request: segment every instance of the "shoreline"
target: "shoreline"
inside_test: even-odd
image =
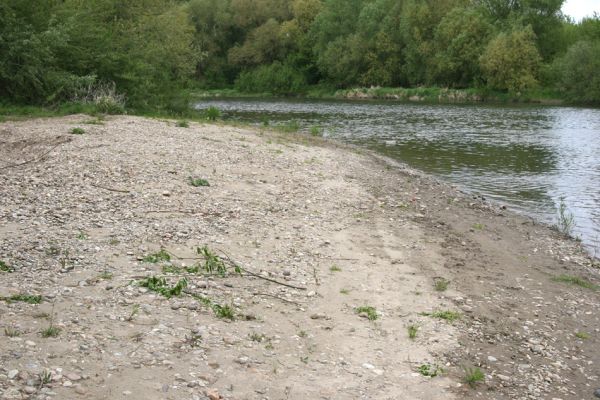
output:
[[[463,193],[436,179],[369,150],[303,135],[191,122],[189,128],[176,126],[176,121],[117,116],[101,120],[79,115],[0,123],[4,163],[33,162],[4,170],[4,195],[0,201],[1,260],[15,272],[1,272],[0,296],[7,298],[21,294],[43,295],[41,304],[0,300],[1,328],[21,332],[0,343],[0,390],[6,398],[69,398],[196,398],[203,399],[324,398],[337,399],[386,398],[437,399],[590,398],[599,385],[600,291],[580,283],[600,284],[599,271],[576,243],[565,240],[546,226]],[[231,260],[257,275],[232,273],[210,276],[186,268],[206,263],[195,249],[204,246],[223,260]],[[139,284],[151,276],[164,277],[171,287],[186,277],[188,288],[171,298]],[[468,386],[464,369],[483,371],[483,381]],[[39,335],[48,325],[61,328],[57,338]],[[149,261],[163,249],[169,252],[171,260]],[[190,178],[207,180],[210,186],[190,186]],[[51,381],[40,386],[34,381],[47,371]],[[232,308],[236,320],[224,318],[223,306]],[[85,129],[82,135],[68,134],[75,126]]]

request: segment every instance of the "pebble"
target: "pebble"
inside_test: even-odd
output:
[[[13,379],[19,374],[19,370],[13,369],[15,370],[10,370],[7,375],[8,377],[8,379]]]
[[[78,381],[82,379],[82,377],[80,375],[72,373],[68,374],[65,377],[71,381]]]
[[[594,392],[594,396],[598,398],[600,398],[600,388],[596,389]]]
[[[488,356],[487,358],[489,362],[496,362],[497,360],[498,359],[492,356]]]

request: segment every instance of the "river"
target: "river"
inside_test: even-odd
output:
[[[370,101],[329,101],[245,98],[205,100],[196,105],[197,110],[213,106],[221,110],[224,119],[271,125],[288,124],[295,120],[305,132],[317,126],[326,137],[365,146],[401,161],[412,167],[439,177],[448,182],[456,184],[466,191],[479,194],[549,224],[556,224],[558,216],[557,207],[563,198],[568,212],[574,216],[574,235],[580,237],[593,255],[600,255],[600,109],[538,106],[431,105]]]

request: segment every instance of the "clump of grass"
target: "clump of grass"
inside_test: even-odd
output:
[[[250,340],[256,342],[260,343],[264,341],[266,338],[267,337],[263,334],[260,334],[255,332],[251,334],[249,334],[249,336]]]
[[[418,372],[422,375],[428,377],[435,377],[443,373],[444,372],[442,368],[435,365],[427,364],[423,364],[418,368]]]
[[[52,375],[51,371],[47,370],[42,371],[38,376],[40,384],[40,388],[41,388],[46,385],[47,385],[51,382],[52,376]]]
[[[407,328],[408,331],[408,335],[411,340],[414,340],[417,336],[418,331],[419,327],[416,325],[409,325]]]
[[[323,131],[321,127],[317,126],[312,126],[310,129],[310,133],[312,136],[319,137],[323,135]]]
[[[85,232],[81,231],[80,231],[77,236],[77,239],[82,240],[87,240],[88,238],[87,234]]]
[[[362,307],[357,307],[355,310],[357,314],[361,314],[371,321],[377,320],[379,316],[377,313],[375,308],[371,306],[360,306]]]
[[[195,265],[193,266],[179,267],[172,265],[164,265],[162,268],[163,273],[176,274],[186,273],[193,274],[197,274],[200,270],[199,266]]]
[[[76,135],[81,135],[85,133],[85,130],[81,128],[75,128],[71,129],[70,133]]]
[[[7,297],[2,298],[2,300],[4,300],[8,302],[23,302],[31,304],[40,304],[42,301],[42,296],[40,295],[18,294],[19,295],[15,295]]]
[[[472,387],[475,387],[477,383],[484,381],[485,377],[484,373],[483,372],[480,368],[476,367],[468,367],[464,368],[464,375],[465,373],[464,379],[465,383]]]
[[[485,227],[485,225],[481,223],[475,223],[474,225],[473,223],[473,228],[477,230],[483,230]]]
[[[83,122],[83,124],[92,125],[104,125],[104,123],[102,119],[100,118],[96,118],[94,119],[90,119]]]
[[[434,284],[435,290],[441,292],[446,291],[450,282],[444,278],[436,278],[434,282]]]
[[[335,265],[334,265],[330,267],[330,271],[333,272],[341,272],[342,270],[339,266]]]
[[[179,120],[181,121],[177,121],[176,124],[177,127],[188,128],[190,126],[188,121],[186,120]]]
[[[210,183],[208,181],[208,180],[201,178],[194,178],[190,177],[189,180],[191,186],[196,187],[209,187],[210,185]]]
[[[202,341],[202,335],[191,332],[189,336],[187,335],[186,334],[184,343],[188,345],[193,348],[199,347],[201,345]]]
[[[139,312],[140,308],[140,305],[138,304],[134,304],[130,313],[125,319],[127,321],[133,321],[133,320]]]
[[[566,283],[578,286],[584,288],[592,290],[598,290],[599,286],[594,284],[586,279],[574,276],[568,275],[560,275],[552,278],[553,281]]]
[[[213,106],[212,106],[203,111],[203,117],[210,121],[215,121],[221,117],[221,111],[217,108]]]
[[[46,338],[53,337],[57,337],[61,333],[61,329],[57,327],[56,327],[51,324],[48,328],[45,329],[40,332],[42,336],[42,337]]]
[[[588,333],[584,332],[577,332],[576,331],[575,336],[580,339],[585,340],[590,338],[590,335]]]
[[[143,258],[143,262],[154,263],[163,262],[167,262],[171,260],[171,256],[170,255],[165,249],[161,249],[160,251],[152,254],[150,254]]]
[[[300,128],[299,122],[295,120],[291,120],[293,121],[290,121],[285,124],[278,126],[278,130],[279,130],[286,133],[291,133],[298,132]]]
[[[350,292],[350,290],[345,288],[341,288],[343,289],[340,289],[340,293],[346,295],[348,295]]]
[[[17,329],[13,327],[5,327],[4,330],[5,336],[10,337],[19,337],[21,334],[21,332]]]
[[[180,296],[182,292],[187,286],[188,281],[184,278],[178,281],[175,286],[169,286],[165,278],[161,278],[153,276],[137,282],[139,286],[148,288],[150,290],[158,293],[167,298],[170,298],[176,296]]]
[[[213,311],[218,318],[225,319],[234,320],[235,316],[233,308],[228,305],[224,305],[222,306],[217,304],[213,304],[212,307]]]
[[[557,230],[566,236],[571,237],[575,226],[575,222],[573,213],[569,211],[565,201],[565,197],[561,197],[557,209],[557,222],[556,226]]]
[[[113,273],[106,271],[105,271],[98,275],[98,277],[99,279],[104,280],[111,280],[113,277]]]
[[[205,258],[203,267],[205,271],[212,274],[215,273],[219,274],[221,276],[225,276],[227,273],[227,268],[225,264],[218,255],[214,254],[207,246],[197,248],[197,254],[201,255]],[[241,272],[237,268],[235,272]]]
[[[457,312],[447,310],[445,311],[437,311],[430,313],[421,313],[421,315],[426,316],[428,316],[445,320],[449,322],[452,322],[456,320],[461,318],[461,314]]]
[[[5,262],[1,260],[0,261],[0,271],[10,273],[14,272],[14,268]]]

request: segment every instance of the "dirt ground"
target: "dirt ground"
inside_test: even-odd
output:
[[[551,229],[367,151],[306,136],[217,125],[177,126],[176,122],[124,116],[102,120],[82,115],[61,118],[9,121],[0,125],[0,399],[582,399],[592,399],[600,384],[600,289],[600,271],[579,247]],[[76,127],[85,129],[81,136],[69,132]]]

